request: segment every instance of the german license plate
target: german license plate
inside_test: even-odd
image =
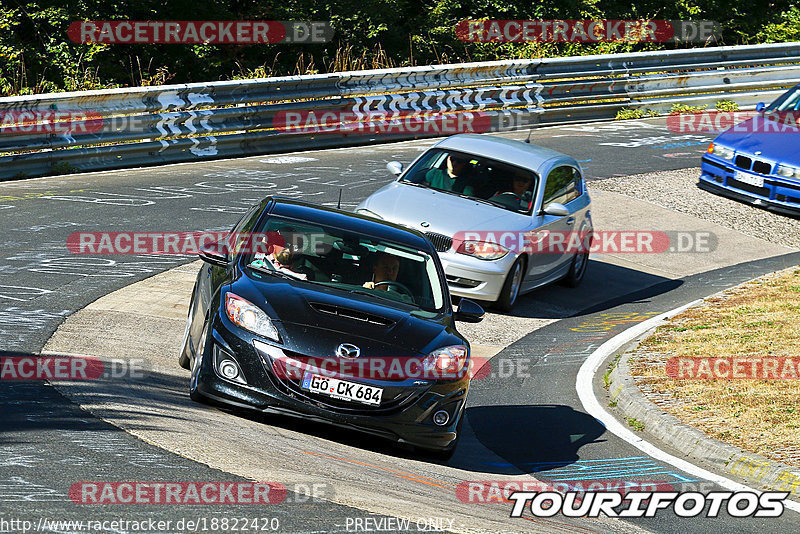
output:
[[[309,373],[304,373],[301,388],[308,391],[341,400],[349,401],[372,405],[380,405],[382,394],[382,388],[375,387],[357,383]]]
[[[762,177],[736,170],[734,174],[734,178],[738,181],[757,187],[763,187],[764,183],[764,179]]]

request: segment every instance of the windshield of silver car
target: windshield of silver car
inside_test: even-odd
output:
[[[403,176],[403,181],[472,199],[490,203],[504,209],[525,213],[531,212],[539,177],[532,171],[483,157],[445,149],[432,149],[423,155]]]

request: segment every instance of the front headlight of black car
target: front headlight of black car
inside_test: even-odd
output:
[[[246,330],[275,341],[280,341],[280,337],[276,328],[271,320],[264,311],[245,299],[229,291],[225,297],[225,307],[227,316],[234,324]]]
[[[466,346],[462,345],[455,345],[437,349],[430,353],[422,362],[423,370],[427,376],[431,376],[437,378],[460,378],[463,372],[468,356],[468,350]]]

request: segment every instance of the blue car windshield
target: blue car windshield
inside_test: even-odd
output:
[[[428,253],[400,244],[368,237],[342,229],[271,215],[260,226],[247,235],[235,236],[235,249],[241,256],[242,265],[251,269],[255,276],[272,275],[293,279],[297,282],[321,285],[368,297],[392,302],[402,308],[419,309],[430,312],[440,312],[444,307],[444,293],[436,263]]]
[[[797,86],[782,95],[771,104],[764,109],[767,111],[775,112],[792,111],[796,111],[800,110],[800,86]]]
[[[484,202],[488,202],[501,208],[516,212],[531,213],[537,187],[539,182],[538,177],[534,172],[480,156],[444,149],[432,149],[424,154],[403,176],[402,181]]]

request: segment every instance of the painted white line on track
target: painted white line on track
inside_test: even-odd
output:
[[[606,410],[602,406],[595,396],[593,389],[593,378],[603,363],[617,350],[655,326],[663,320],[671,317],[703,301],[699,299],[690,303],[649,319],[618,334],[605,342],[589,356],[578,372],[576,383],[576,387],[579,398],[586,412],[603,424],[607,430],[655,459],[665,462],[685,472],[715,483],[731,491],[748,491],[762,494],[760,490],[755,489],[704,469],[687,461],[666,453],[627,428]],[[785,508],[800,513],[800,503],[786,499],[784,503]]]

